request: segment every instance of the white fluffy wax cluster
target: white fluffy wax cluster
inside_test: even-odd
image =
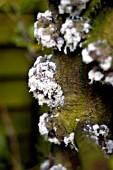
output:
[[[59,164],[57,165],[55,165],[50,168],[50,170],[67,170],[63,165]]]
[[[65,21],[61,26],[61,30],[60,31],[62,36],[64,40],[63,49],[64,53],[67,54],[69,50],[69,52],[74,52],[77,48],[79,45],[81,48],[81,43],[80,45],[81,40],[83,40],[85,36],[85,34],[87,34],[91,28],[91,27],[88,21],[86,21],[81,17],[80,16],[81,11],[85,8],[86,8],[86,3],[90,0],[76,0],[75,2],[72,0],[60,0],[60,3],[58,7],[59,11],[59,14],[68,14],[68,16]]]
[[[105,143],[106,143],[106,146],[107,154],[112,155],[113,155],[113,140],[107,139]]]
[[[104,82],[113,86],[113,71],[109,72],[108,72],[105,77],[104,81],[106,81]]]
[[[105,151],[106,154],[113,154],[113,140],[106,139],[106,136],[107,138],[109,131],[109,129],[106,125],[102,124],[104,125],[92,124],[94,125],[90,124],[89,120],[88,122],[87,120],[83,130],[86,132],[87,132],[87,136],[90,136],[93,141],[100,146],[102,151]]]
[[[84,131],[88,132],[93,140],[94,138],[97,144],[98,142],[98,137],[101,135],[105,137],[108,135],[109,130],[107,126],[103,124],[104,125],[100,125],[96,124],[92,125],[90,123],[86,123],[85,128],[84,126]]]
[[[41,170],[68,170],[61,164],[55,165],[50,168],[50,161],[51,160],[47,159],[41,164],[40,169]]]
[[[52,55],[45,55],[45,57],[39,56],[41,57],[38,57],[34,64],[34,65],[29,71],[29,75],[28,73],[29,78],[28,85],[30,89],[29,91],[32,92],[35,98],[38,99],[39,105],[47,104],[50,108],[56,108],[64,104],[64,97],[63,93],[59,84],[58,85],[55,79],[56,68],[56,64],[50,61],[50,57],[51,59]]]
[[[60,0],[60,3],[58,7],[60,15],[61,14],[66,14],[64,13],[71,14],[69,15],[74,17],[75,15],[79,15],[80,14],[82,10],[86,8],[86,3],[90,0],[76,0],[76,2],[73,2],[73,0]]]
[[[37,21],[34,24],[34,36],[42,45],[43,46],[49,48],[56,47],[60,50],[58,51],[61,51],[61,48],[64,43],[63,37],[62,39],[59,35],[58,36],[57,30],[54,23],[53,23],[52,19],[52,15],[51,11],[47,10],[47,11],[44,12],[46,13],[38,13],[37,17]]]
[[[83,20],[83,18],[75,15],[73,16],[77,19],[75,19],[68,17],[66,19],[59,29],[58,31],[55,21],[53,21],[53,19],[52,14],[50,10],[48,10],[44,12],[46,13],[38,13],[37,17],[37,21],[34,24],[34,36],[38,41],[38,42],[42,44],[43,47],[52,48],[58,49],[60,51],[64,51],[65,54],[67,54],[67,50],[68,48],[69,52],[73,52],[75,51],[77,47],[79,42],[84,38],[85,34],[87,34],[91,28],[91,27],[88,21]],[[64,1],[64,0],[60,2],[63,5],[70,4],[70,0]],[[72,3],[70,7],[70,8],[72,7]],[[77,26],[78,25],[80,26]]]
[[[68,17],[63,25],[62,23],[61,29],[60,31],[63,36],[64,40],[65,40],[64,53],[67,54],[67,50],[68,48],[70,52],[71,52],[75,51],[77,47],[80,42],[84,37],[84,34],[88,33],[91,27],[89,23],[87,21],[83,21],[81,18],[76,20],[75,21],[69,18]],[[78,27],[75,25],[79,25]],[[81,24],[81,28],[80,26]]]
[[[83,62],[87,64],[94,63],[93,66],[93,68],[89,71],[88,76],[88,77],[90,80],[90,84],[91,84],[95,81],[101,81],[103,79],[104,82],[107,83],[112,84],[113,86],[113,75],[110,70],[112,66],[112,62],[113,58],[111,54],[111,49],[105,40],[101,41],[99,39],[99,41],[92,43],[89,44],[88,47],[82,50],[82,58]]]
[[[75,145],[74,142],[74,136],[75,136],[74,132],[71,133],[67,136],[69,137],[65,136],[63,141],[66,147],[69,146],[73,149],[74,148],[78,153],[78,149]]]
[[[47,140],[51,143],[57,144],[60,145],[62,143],[66,144],[65,145],[66,148],[67,146],[78,151],[78,148],[75,146],[74,141],[74,134],[75,136],[74,132],[70,133],[70,134],[63,137],[62,139],[57,136],[56,135],[57,131],[57,127],[54,122],[53,124],[49,122],[51,122],[51,117],[52,119],[54,118],[56,119],[57,118],[59,114],[54,115],[47,113],[45,113],[39,117],[39,124],[38,122],[39,131],[42,136],[44,136],[45,140]],[[47,128],[48,126],[49,123],[49,128]]]
[[[70,133],[69,137],[64,137],[64,140],[65,146],[68,146],[69,143],[73,144],[74,142],[74,133],[72,133],[74,132]]]
[[[66,43],[64,50],[64,53],[67,54],[67,49],[68,47],[70,51],[73,52],[76,48],[81,39],[80,33],[78,32],[74,25],[74,21],[73,23],[72,19],[67,18],[65,23],[63,24],[62,25],[61,30],[60,30],[63,35],[64,35],[64,39]]]
[[[61,143],[57,138],[56,136],[50,137],[49,136],[49,131],[46,126],[47,126],[48,123],[50,119],[50,115],[48,113],[44,113],[41,117],[40,115],[38,126],[39,126],[39,131],[41,135],[45,137],[45,139],[52,143],[60,145],[59,144]],[[54,128],[55,130],[55,127]]]

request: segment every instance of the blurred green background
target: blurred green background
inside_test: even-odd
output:
[[[48,154],[49,146],[47,147],[38,133],[38,116],[44,111],[39,108],[37,102],[28,91],[29,91],[27,83],[28,82],[27,78],[28,72],[37,56],[42,55],[41,47],[37,43],[33,35],[34,33],[34,24],[38,12],[44,12],[47,8],[47,4],[46,0],[0,0],[0,170],[13,170],[32,169],[34,170],[39,168],[41,157],[43,151]]]

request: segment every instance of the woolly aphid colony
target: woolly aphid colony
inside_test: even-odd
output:
[[[62,51],[66,54],[69,52],[73,52],[75,51],[77,47],[79,47],[82,40],[85,39],[85,33],[86,35],[89,31],[91,27],[89,23],[90,22],[85,20],[81,17],[79,17],[79,15],[84,8],[86,7],[86,2],[88,1],[79,1],[74,4],[69,0],[61,0],[59,4],[58,5],[58,11],[59,15],[63,15],[67,12],[68,16],[64,22],[59,30],[57,28],[51,12],[50,10],[45,11],[45,13],[38,13],[37,17],[37,21],[34,24],[34,35],[35,37],[42,46],[48,48],[53,48],[57,50]],[[52,56],[51,54],[49,55],[45,55],[44,57],[40,56],[38,57],[33,66],[29,71],[29,80],[28,84],[30,88],[29,92],[33,92],[33,96],[38,100],[39,105],[47,104],[50,108],[51,112],[51,114],[47,113],[45,113],[41,116],[40,117],[38,127],[39,125],[39,131],[48,141],[53,142],[57,144],[64,142],[66,146],[70,145],[74,147],[77,149],[74,144],[74,134],[73,132],[64,137],[61,142],[61,138],[60,140],[55,136],[51,138],[50,136],[49,138],[49,130],[46,126],[50,119],[51,119],[52,113],[53,110],[63,105],[64,103],[64,97],[63,92],[59,84],[58,85],[55,79],[55,75],[57,67],[55,63],[51,61]],[[54,134],[57,129],[54,124]]]
[[[77,18],[76,19],[72,19],[72,17],[67,17],[65,22],[62,25],[60,29],[61,30],[58,30],[53,22],[52,14],[51,11],[47,10],[44,14],[40,13],[37,16],[37,20],[34,25],[35,30],[34,31],[34,35],[38,41],[42,44],[42,46],[49,48],[53,47],[58,49],[60,51],[64,51],[65,54],[67,54],[67,50],[68,51],[72,52],[75,51],[81,40],[84,39],[85,34],[88,33],[91,27],[88,21],[83,20],[83,18],[77,16]]]
[[[113,154],[113,141],[109,139],[107,139],[107,137],[109,133],[109,128],[105,125],[104,124],[100,125],[96,124],[92,124],[88,119],[85,123],[84,128],[85,129],[83,129],[86,134],[86,136],[91,138],[100,148],[102,151],[103,153],[104,151],[105,155],[108,155],[106,156]]]
[[[43,47],[57,49],[55,50],[61,51],[65,54],[68,54],[69,52],[73,52],[78,48],[82,48],[82,42],[85,41],[86,35],[90,31],[91,27],[89,20],[85,20],[84,18],[80,16],[82,10],[86,8],[86,3],[91,0],[76,0],[75,2],[72,0],[61,0],[57,5],[58,9],[58,13],[61,17],[66,16],[64,23],[63,23],[58,30],[56,23],[54,19],[50,10],[45,11],[45,13],[38,13],[37,20],[34,24],[34,36],[37,40]],[[58,85],[55,79],[55,75],[57,70],[57,65],[51,61],[52,54],[48,55],[38,57],[33,66],[29,71],[29,80],[28,85],[30,89],[29,91],[33,93],[33,95],[38,101],[39,105],[47,104],[50,108],[50,111],[48,113],[44,113],[39,119],[39,130],[40,134],[44,136],[45,139],[58,145],[64,142],[65,146],[71,146],[77,150],[74,144],[74,134],[73,132],[62,138],[62,140],[57,138],[56,134],[57,128],[54,124],[52,130],[54,135],[50,136],[50,132],[47,126],[51,117],[57,118],[59,114],[55,115],[51,114],[53,110],[63,105],[65,101],[65,98],[62,90],[59,84]],[[91,84],[96,81],[103,81],[112,85],[113,85],[113,72],[111,71],[112,61],[112,57],[111,50],[109,46],[105,40],[94,42],[89,44],[87,48],[83,49],[81,53],[83,62],[88,65],[94,62],[92,69],[88,73],[88,77]],[[61,167],[59,169],[64,170],[61,165],[57,165]],[[53,166],[52,170],[55,169],[55,168]],[[93,125],[93,131],[95,131]],[[106,145],[108,145],[108,141]]]
[[[113,56],[112,55],[112,51],[110,47],[107,43],[106,40],[101,41],[99,40],[96,42],[90,43],[87,48],[83,49],[82,52],[82,58],[83,62],[89,65],[91,64],[93,65],[92,68],[88,73],[88,77],[90,81],[90,85],[91,84],[95,81],[101,81],[105,83],[113,85],[113,77],[112,64],[112,60]]]

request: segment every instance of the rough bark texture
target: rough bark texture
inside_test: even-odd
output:
[[[53,60],[57,65],[57,69],[56,80],[61,86],[64,93],[65,98],[65,102],[63,106],[53,112],[59,113],[58,119],[53,119],[57,127],[57,137],[61,138],[67,134],[71,133],[72,131],[75,132],[75,140],[78,146],[80,151],[79,150],[80,159],[82,163],[84,170],[93,170],[97,169],[106,170],[110,169],[108,165],[108,160],[105,159],[103,155],[99,150],[97,146],[93,144],[90,140],[84,138],[84,136],[81,131],[82,131],[83,123],[87,120],[91,120],[93,123],[104,124],[108,125],[112,130],[111,124],[112,120],[112,110],[113,112],[112,103],[112,99],[113,91],[112,87],[107,85],[103,85],[99,83],[95,83],[94,85],[89,85],[87,77],[87,66],[82,63],[81,57],[79,49],[74,53],[66,55],[61,52],[54,51],[54,55]],[[87,39],[84,46],[91,42],[94,42],[100,39],[106,39],[110,46],[113,47],[113,12],[112,1],[108,0],[92,0],[87,6],[87,7],[82,13],[83,16],[90,19],[92,24],[92,29],[88,35],[87,34]],[[60,159],[66,166],[68,170],[80,169],[79,164],[77,153],[72,150],[64,148],[59,148],[59,153],[56,152],[56,158],[58,158],[56,162]],[[59,24],[62,24],[62,19],[57,17],[57,11],[55,1],[50,0],[49,3],[50,10],[53,11],[54,18],[57,18],[57,22],[56,24],[59,28]],[[76,118],[81,120],[79,122],[76,121]]]

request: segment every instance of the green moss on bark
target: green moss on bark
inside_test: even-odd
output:
[[[52,120],[55,124],[57,128],[56,135],[61,139],[66,135],[74,131],[75,131],[77,124],[78,126],[78,121],[75,120],[80,118],[80,122],[83,121],[90,119],[95,123],[104,123],[108,124],[108,121],[111,115],[109,108],[105,105],[104,105],[101,97],[100,97],[102,92],[98,91],[94,91],[93,86],[88,85],[85,68],[84,67],[80,56],[69,56],[62,54],[55,54],[55,56],[53,59],[56,64],[57,64],[57,68],[56,79],[58,83],[61,87],[64,93],[65,99],[64,105],[61,107],[55,110],[54,113],[55,114],[59,113],[59,117],[58,115],[57,119],[55,118]]]

